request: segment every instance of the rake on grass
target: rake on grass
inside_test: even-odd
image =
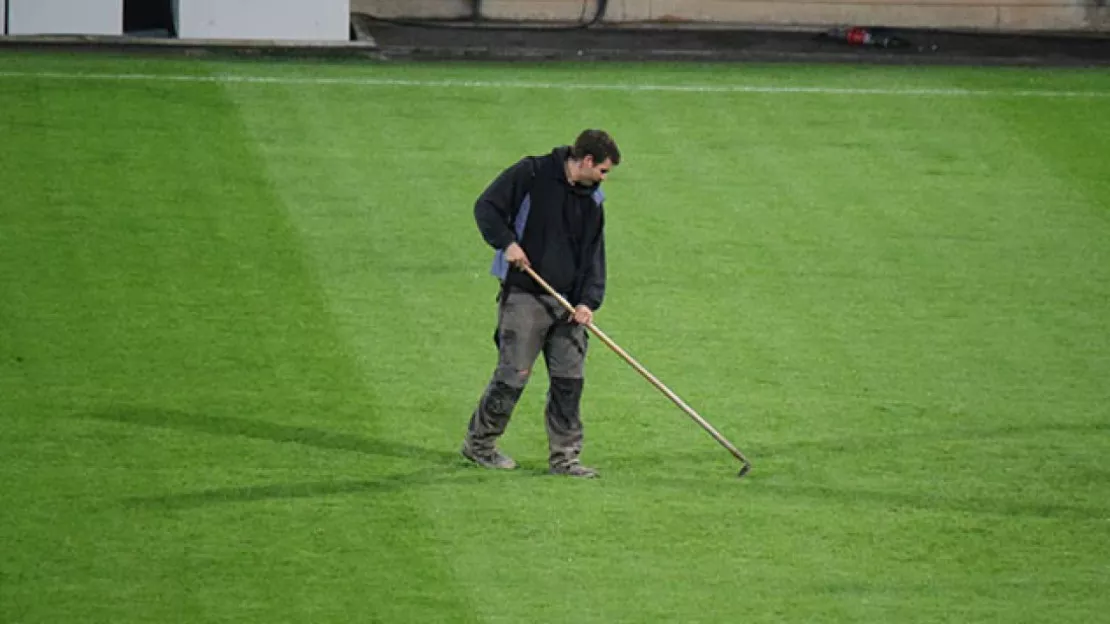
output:
[[[752,464],[735,446],[674,392],[663,383],[634,358],[618,345],[594,324],[590,322],[585,325],[594,335],[616,353],[654,386],[665,395],[727,450],[742,464],[738,477],[742,477],[751,470]],[[556,291],[528,265],[521,268],[548,293],[556,299],[562,307],[573,315],[574,307],[562,296]]]

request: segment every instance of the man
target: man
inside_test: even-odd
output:
[[[583,435],[580,412],[587,341],[586,325],[604,299],[606,279],[603,198],[599,185],[620,161],[620,150],[606,131],[586,130],[578,136],[573,146],[558,147],[546,156],[526,157],[502,172],[477,199],[474,212],[479,231],[487,243],[496,251],[491,272],[501,280],[497,328],[493,337],[500,353],[497,366],[470,419],[461,454],[482,467],[513,470],[517,464],[496,446],[528,381],[539,352],[543,352],[550,379],[544,416],[549,445],[550,473],[589,478],[598,476],[597,471],[580,463]],[[572,316],[521,268],[529,266],[576,308]]]

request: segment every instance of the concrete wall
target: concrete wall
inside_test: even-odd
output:
[[[0,0],[0,35],[6,34],[7,30],[6,27],[7,5],[6,0]]]
[[[451,18],[464,17],[472,14],[473,0],[351,0],[351,12],[359,12],[378,17],[393,18]]]
[[[793,27],[822,27],[834,25],[875,25],[928,28],[971,29],[992,31],[1067,30],[1110,32],[1110,0],[609,0],[607,22],[725,23]],[[578,20],[582,10],[582,0],[482,0],[483,16],[493,19],[528,20]],[[351,0],[351,10],[386,17],[456,17],[469,15],[473,5],[470,0]],[[593,10],[597,0],[588,0],[588,13]]]
[[[7,0],[7,13],[8,17],[7,32],[13,35],[64,34],[95,35],[121,35],[123,31],[123,0]]]
[[[175,0],[175,24],[179,38],[204,39],[349,41],[350,13],[349,0]]]

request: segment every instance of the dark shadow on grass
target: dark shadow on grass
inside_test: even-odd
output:
[[[953,428],[948,430],[916,431],[888,433],[876,433],[829,438],[789,441],[780,443],[748,444],[738,436],[732,440],[757,467],[777,457],[804,456],[804,451],[812,449],[824,453],[873,453],[877,450],[903,447],[907,444],[946,441],[989,440],[1008,437],[1059,432],[1094,435],[1110,431],[1110,423],[1092,423],[1059,423],[1028,426],[1008,425],[990,428]],[[610,462],[630,462],[635,464],[657,462],[662,458],[675,462],[703,463],[720,457],[722,465],[727,466],[731,459],[727,451],[717,445],[712,439],[706,438],[704,442],[695,449],[677,452],[668,452],[664,455],[632,455],[605,458]]]
[[[474,466],[455,451],[432,449],[404,443],[355,436],[316,429],[234,417],[217,417],[180,411],[131,406],[118,406],[108,410],[75,414],[74,417],[229,437],[242,437],[279,443],[290,443],[325,449],[352,452],[375,456],[416,460],[432,466],[417,471],[359,480],[331,480],[310,482],[233,486],[193,492],[127,498],[123,501],[127,506],[161,509],[185,509],[226,503],[321,497],[333,495],[385,493],[413,488],[450,484],[475,484],[513,476],[531,476],[546,475],[546,470],[523,468],[510,473],[482,469]]]
[[[1086,520],[1110,520],[1110,508],[1085,506],[1063,503],[997,498],[978,498],[926,493],[879,491],[830,486],[776,483],[765,483],[760,486],[764,491],[775,491],[789,496],[829,501],[849,506],[876,507],[891,511],[906,509],[1034,518]]]
[[[736,501],[737,509],[758,505],[770,499],[807,499],[854,509],[866,514],[877,509],[890,511],[907,510],[930,512],[952,512],[969,514],[1046,519],[1097,520],[1102,521],[1110,519],[1110,507],[1014,498],[990,498],[943,494],[926,491],[879,491],[847,486],[808,484],[795,479],[761,472],[758,464],[746,477],[738,478],[736,471],[726,462],[707,471],[704,466],[711,461],[702,456],[697,476],[672,476],[683,471],[683,457],[657,456],[640,465],[626,457],[620,464],[606,469],[607,483],[638,488],[673,490],[680,495],[696,495],[703,498],[728,498]],[[666,473],[659,473],[661,466],[670,466]]]
[[[1110,507],[1034,500],[1015,494],[1014,498],[994,497],[986,498],[928,491],[934,484],[919,482],[913,490],[901,491],[872,490],[842,485],[805,483],[794,475],[775,475],[773,461],[755,462],[755,468],[745,478],[737,478],[735,469],[726,461],[718,463],[702,455],[697,458],[699,476],[673,477],[690,466],[691,455],[662,455],[639,461],[627,457],[606,471],[616,482],[635,482],[636,487],[662,488],[688,494],[693,493],[706,497],[734,497],[746,505],[773,498],[807,499],[862,510],[881,509],[890,511],[909,510],[1049,519],[1096,520],[1110,520]],[[715,464],[711,470],[704,468],[709,462]],[[667,467],[666,473],[660,474],[661,467]]]
[[[1086,434],[1097,434],[1110,431],[1110,423],[1053,423],[1022,426],[1014,425],[986,428],[954,427],[950,430],[938,431],[914,431],[894,433],[878,433],[812,440],[804,440],[768,445],[761,449],[761,456],[790,455],[804,449],[821,449],[827,451],[869,451],[918,441],[925,442],[933,442],[941,440],[963,441],[972,440],[985,440],[1034,434],[1047,434],[1059,432]]]
[[[439,465],[456,465],[459,454],[445,450],[432,449],[400,442],[361,437],[306,427],[294,426],[234,417],[219,417],[169,410],[124,406],[103,411],[78,414],[77,417],[109,421],[142,426],[195,432],[228,437],[236,436],[281,443],[292,443],[324,449],[346,451],[369,455],[411,459]]]
[[[487,471],[460,465],[458,471],[446,471],[441,467],[365,480],[337,480],[245,486],[233,486],[186,493],[124,498],[124,505],[131,507],[170,510],[188,509],[228,503],[245,503],[270,500],[297,499],[349,494],[381,494],[428,486],[459,482],[469,483],[487,481],[497,476]]]
[[[834,502],[851,507],[922,510],[1046,518],[1098,520],[1110,518],[1110,509],[1078,505],[999,498],[974,498],[927,493],[875,491],[846,487],[787,482],[762,469],[773,470],[774,456],[794,454],[805,448],[821,448],[834,451],[864,449],[896,440],[951,438],[955,439],[984,438],[1049,431],[1099,432],[1108,428],[1100,424],[1061,425],[1032,427],[1004,427],[993,430],[959,430],[939,436],[935,433],[914,433],[799,442],[746,449],[756,467],[750,476],[738,480],[735,474],[739,467],[723,450],[708,448],[701,451],[607,458],[602,464],[604,484],[640,488],[664,488],[711,496],[764,497],[769,494]],[[409,488],[447,484],[481,482],[512,475],[477,469],[465,463],[457,453],[393,442],[233,417],[213,417],[176,411],[131,407],[119,407],[104,411],[77,415],[81,417],[153,427],[299,444],[326,449],[417,460],[432,464],[431,468],[373,479],[348,481],[338,480],[254,486],[237,486],[187,493],[125,499],[129,505],[149,508],[182,509],[222,503],[317,497],[331,495],[389,492]],[[534,477],[546,474],[538,466],[514,473]],[[700,476],[673,476],[694,463]]]

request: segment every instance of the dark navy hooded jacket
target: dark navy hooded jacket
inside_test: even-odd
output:
[[[573,305],[583,304],[596,311],[601,305],[605,294],[606,273],[603,194],[598,186],[588,187],[572,184],[567,179],[564,165],[570,153],[570,146],[562,146],[544,156],[526,157],[504,171],[486,188],[475,204],[474,213],[479,230],[486,241],[496,252],[491,272],[509,287],[539,294],[546,292],[530,276],[509,266],[504,257],[504,248],[516,241],[525,251],[534,270]]]

